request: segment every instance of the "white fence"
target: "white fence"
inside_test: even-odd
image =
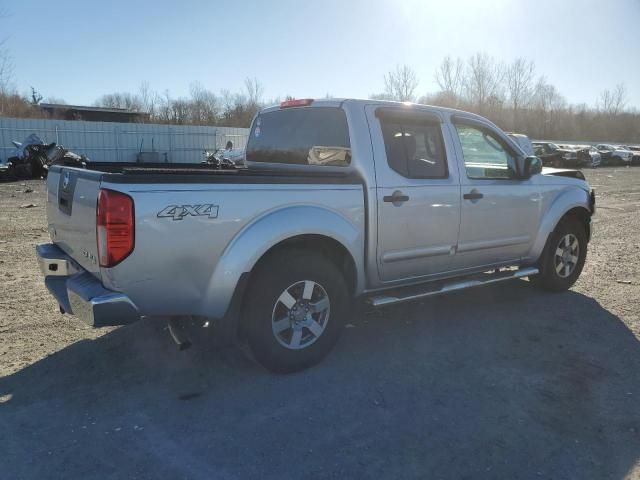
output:
[[[0,158],[6,159],[14,150],[13,140],[21,142],[31,133],[35,133],[46,143],[55,142],[76,153],[86,155],[91,161],[111,161],[136,162],[139,152],[157,152],[159,161],[167,162],[197,163],[204,160],[204,151],[214,151],[225,146],[228,140],[233,143],[234,148],[245,148],[249,130],[244,128],[128,123],[76,121],[33,119],[23,119],[0,117]]]

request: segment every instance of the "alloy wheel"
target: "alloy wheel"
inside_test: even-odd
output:
[[[572,274],[576,267],[579,257],[579,243],[577,237],[573,234],[569,233],[562,237],[556,249],[554,257],[554,264],[557,274],[562,278],[567,278]]]
[[[276,300],[272,314],[272,332],[279,343],[286,348],[296,350],[305,348],[317,341],[325,330],[329,320],[330,310],[330,301],[327,292],[319,283],[309,280],[303,280],[295,283],[286,288]]]

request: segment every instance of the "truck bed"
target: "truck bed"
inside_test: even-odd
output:
[[[257,260],[272,246],[288,237],[290,224],[309,225],[307,231],[299,227],[298,234],[325,234],[353,248],[361,258],[364,254],[365,208],[362,182],[355,173],[227,170],[220,170],[198,165],[94,164],[87,169],[56,166],[51,169],[48,180],[48,221],[53,243],[111,291],[127,293],[142,315],[186,315],[219,316],[227,306],[220,298],[228,299],[238,279],[229,274],[242,275],[242,262]],[[134,202],[135,246],[129,256],[113,267],[106,268],[99,265],[96,243],[96,201],[101,188],[129,195]],[[336,238],[335,230],[346,238]],[[339,228],[331,222],[343,222]]]

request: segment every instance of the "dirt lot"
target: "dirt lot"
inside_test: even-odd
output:
[[[57,305],[45,292],[34,258],[34,244],[47,240],[43,181],[0,183],[0,477],[8,479],[77,478],[231,478],[467,478],[640,479],[640,169],[607,168],[585,172],[598,194],[599,208],[585,271],[572,291],[555,295],[536,292],[524,280],[355,317],[336,349],[324,363],[310,371],[288,376],[272,376],[233,350],[220,352],[194,348],[178,353],[159,321],[146,321],[124,328],[95,331],[58,312]]]

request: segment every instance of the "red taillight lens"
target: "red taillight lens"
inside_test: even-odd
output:
[[[312,104],[314,100],[312,99],[294,99],[290,100],[284,101],[280,103],[280,107],[281,109],[295,107],[308,106]]]
[[[105,189],[101,189],[98,195],[96,228],[98,253],[100,266],[105,267],[113,267],[127,257],[134,250],[134,206],[132,198],[123,193]]]

